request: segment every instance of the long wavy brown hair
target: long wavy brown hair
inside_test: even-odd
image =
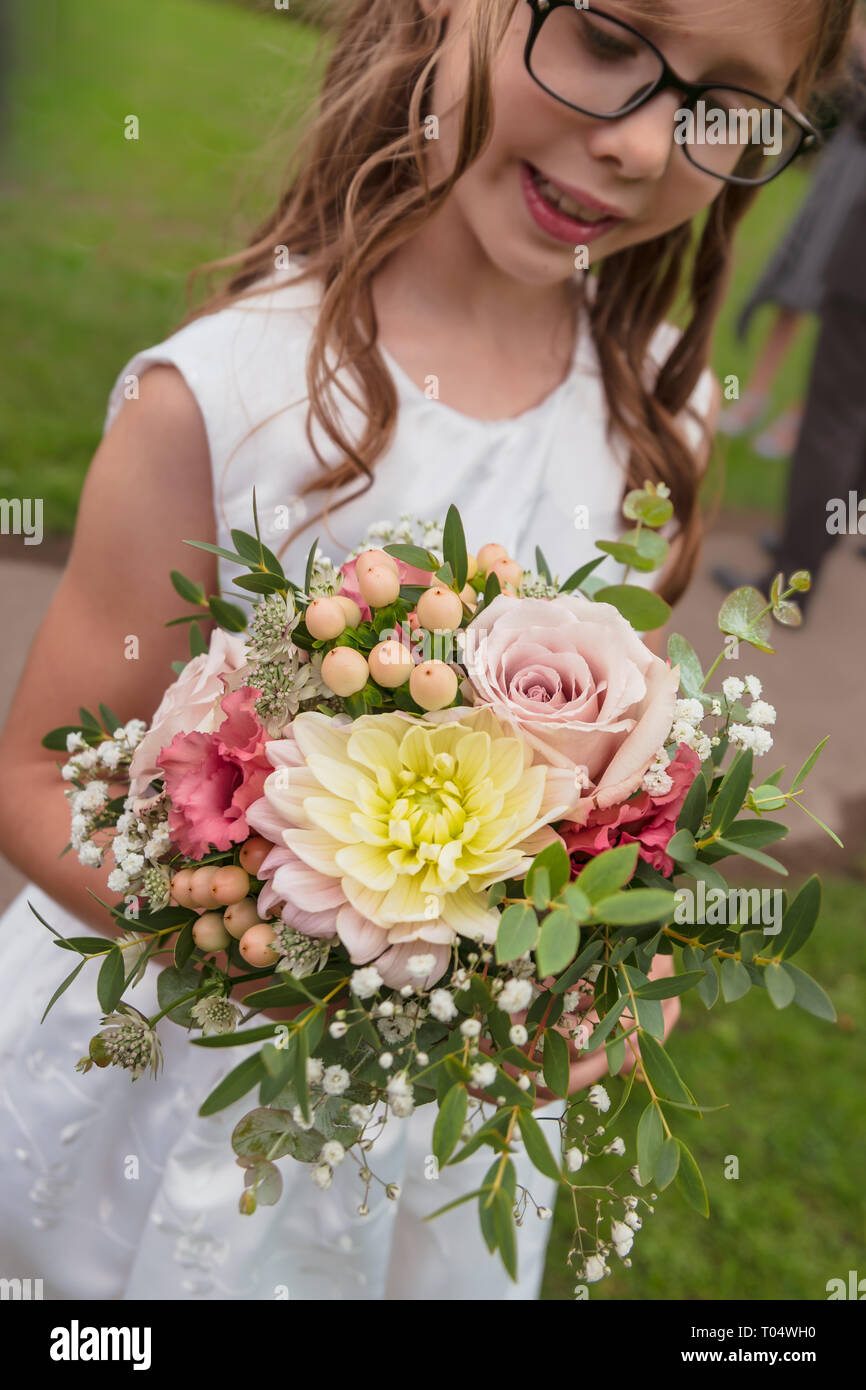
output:
[[[322,299],[307,361],[307,439],[321,469],[299,491],[329,490],[319,517],[327,516],[333,493],[357,479],[360,485],[336,504],[341,506],[372,484],[374,465],[392,440],[398,408],[395,386],[379,350],[371,283],[382,263],[434,213],[485,146],[492,129],[491,67],[518,0],[471,0],[468,29],[469,73],[456,160],[447,177],[431,185],[425,155],[424,104],[449,35],[439,10],[427,15],[418,0],[347,0],[336,23],[322,87],[292,157],[284,190],[273,213],[256,229],[246,249],[191,271],[190,296],[199,276],[230,270],[230,279],[183,319],[184,323],[266,289],[278,246],[304,258],[296,279],[319,281]],[[609,428],[622,433],[629,449],[626,485],[634,488],[649,479],[669,486],[682,541],[661,588],[666,598],[675,602],[690,580],[700,543],[700,470],[676,422],[707,363],[713,327],[726,288],[735,229],[756,195],[756,189],[728,183],[703,217],[606,258],[599,268],[597,293],[588,308],[609,414]],[[790,87],[790,96],[806,110],[813,94],[838,73],[856,0],[789,0],[785,23],[802,23],[811,34],[807,58]],[[685,330],[653,382],[644,378],[648,344],[683,292],[687,297]],[[360,438],[348,436],[337,405],[340,393],[361,406],[366,423]],[[328,464],[315,444],[314,419],[336,447],[342,464]],[[307,520],[287,537],[286,546],[310,524]]]

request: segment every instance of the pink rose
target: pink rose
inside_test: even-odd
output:
[[[701,767],[697,753],[680,744],[675,757],[666,770],[673,784],[667,793],[655,797],[643,790],[618,806],[591,811],[585,826],[563,821],[558,827],[576,870],[583,866],[584,856],[591,857],[620,844],[639,843],[639,856],[667,878],[674,872],[674,862],[666,852],[667,846],[676,830],[676,823],[688,792]]]
[[[225,850],[249,837],[251,830],[245,814],[248,808],[262,796],[263,785],[271,767],[265,754],[266,732],[253,711],[261,691],[248,686],[225,695],[220,703],[225,717],[217,732],[178,733],[157,759],[171,803],[169,826],[172,841],[188,858],[201,859],[212,849]]]
[[[360,607],[363,621],[370,621],[372,615],[369,607],[362,597],[358,585],[356,573],[356,557],[345,562],[340,568],[339,573],[344,577],[339,593],[353,600]],[[432,573],[418,569],[401,560],[396,560],[401,585],[411,585],[427,587],[431,581]]]
[[[680,673],[651,652],[615,607],[574,594],[561,594],[549,600],[500,595],[474,619],[466,630],[463,661],[469,680],[465,691],[475,702],[490,705],[500,719],[511,723],[548,764],[571,769],[586,792],[574,818],[581,825],[593,809],[619,805],[639,787],[647,769],[664,744],[672,724]]]
[[[194,658],[188,662],[183,671],[165,693],[145,736],[137,747],[130,766],[130,794],[136,799],[145,797],[148,784],[159,775],[158,759],[161,751],[169,745],[177,734],[195,731],[212,732],[220,721],[219,704],[231,677],[246,669],[246,647],[243,638],[218,628],[212,634],[208,652]]]

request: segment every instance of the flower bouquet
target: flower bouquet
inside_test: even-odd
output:
[[[798,621],[792,595],[809,587],[809,575],[778,576],[768,600],[751,588],[735,591],[718,615],[726,646],[705,676],[691,644],[674,634],[664,661],[641,640],[670,616],[663,600],[642,586],[604,583],[594,572],[607,555],[641,573],[664,564],[672,506],[663,486],[648,485],[625,498],[629,532],[562,581],[538,552],[532,573],[492,542],[469,554],[460,517],[371,527],[364,544],[337,568],[313,544],[300,585],[262,542],[254,497],[255,534],[232,531],[233,551],[202,545],[235,565],[246,608],[173,573],[174,588],[190,606],[190,654],[150,722],[120,723],[105,706],[46,736],[45,746],[69,754],[62,768],[72,812],[71,846],[84,864],[115,863],[107,884],[123,901],[104,905],[120,935],[56,941],[79,960],[50,1003],[92,959],[103,1020],[78,1068],[123,1066],[134,1079],[162,1064],[158,1024],[184,1028],[199,1048],[247,1047],[247,1055],[201,1103],[202,1116],[252,1097],[232,1140],[242,1174],[241,1212],[280,1199],[280,1158],[304,1162],[321,1190],[347,1160],[358,1165],[359,1211],[366,1214],[380,1129],[434,1104],[433,1155],[441,1167],[488,1146],[492,1161],[481,1185],[460,1200],[476,1202],[485,1241],[516,1277],[515,1223],[552,1214],[516,1181],[515,1146],[570,1195],[574,1227],[569,1263],[583,1285],[603,1278],[614,1255],[625,1262],[656,1193],[676,1182],[693,1208],[707,1215],[707,1195],[696,1160],[674,1132],[678,1112],[705,1109],[663,1046],[671,1014],[690,990],[709,1008],[763,988],[777,1009],[793,1003],[824,1019],[835,1016],[825,992],[792,962],[819,916],[820,884],[811,877],[797,894],[728,888],[723,861],[737,855],[784,876],[768,847],[787,833],[772,814],[797,804],[821,744],[783,791],[783,771],[755,776],[754,765],[771,748],[775,713],[754,677],[711,680],[739,643],[770,651],[771,620]],[[160,962],[158,1014],[148,1018],[127,999],[149,960]],[[634,1090],[643,1094],[636,1139],[627,1146],[613,1124]],[[625,1159],[617,1177],[583,1186],[582,1170],[603,1154]],[[534,1112],[555,1098],[563,1100],[555,1119]],[[198,618],[218,624],[206,642]]]

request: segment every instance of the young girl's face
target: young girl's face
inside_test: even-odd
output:
[[[591,261],[660,235],[690,220],[718,196],[726,184],[694,167],[674,139],[675,113],[683,104],[682,94],[665,90],[630,115],[612,121],[592,118],[570,108],[543,90],[527,72],[523,56],[532,16],[527,0],[518,1],[493,69],[494,127],[489,145],[452,190],[448,215],[458,218],[486,258],[503,272],[525,283],[551,284],[573,275],[576,245],[587,245]],[[677,74],[692,82],[713,81],[744,87],[778,101],[805,55],[811,35],[791,24],[786,0],[622,0],[598,0],[601,11],[625,21],[654,42]],[[468,40],[464,30],[439,67],[434,92],[435,113],[440,115],[439,139],[429,147],[437,173],[446,173],[456,157],[460,107],[468,81]],[[551,217],[544,179],[577,201],[578,217]],[[444,0],[449,22],[460,33],[474,0]],[[658,23],[661,10],[669,11],[674,22]]]

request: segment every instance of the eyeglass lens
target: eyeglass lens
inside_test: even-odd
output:
[[[663,66],[658,54],[646,40],[612,19],[570,6],[562,6],[549,13],[536,39],[529,64],[533,77],[553,95],[593,116],[614,116],[632,105],[661,78]],[[709,173],[763,181],[789,161],[802,139],[800,127],[783,108],[734,89],[720,87],[704,92],[698,102],[680,108],[675,118],[674,137],[694,164]]]

